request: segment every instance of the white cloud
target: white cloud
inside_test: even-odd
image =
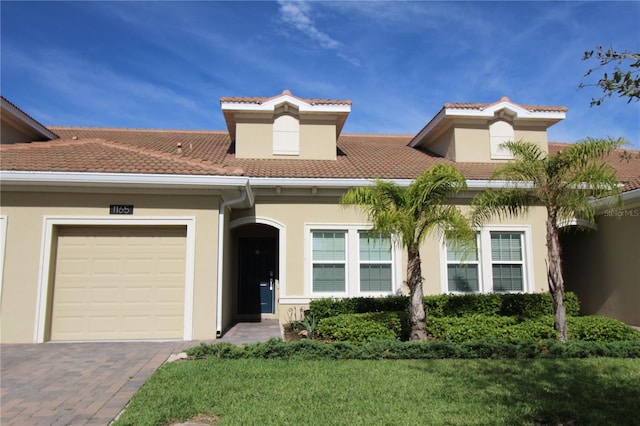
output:
[[[308,2],[300,1],[289,1],[279,0],[278,3],[280,7],[279,12],[282,21],[286,24],[290,25],[313,41],[317,42],[320,47],[324,49],[337,51],[337,56],[356,66],[360,66],[360,61],[344,52],[345,48],[344,44],[319,29],[311,16],[311,7]]]
[[[287,1],[279,1],[280,9],[280,14],[283,21],[293,26],[298,30],[319,43],[322,48],[329,49],[336,49],[341,47],[341,43],[333,39],[328,35],[317,29],[315,23],[310,17],[310,8],[308,3],[297,1],[293,2]]]

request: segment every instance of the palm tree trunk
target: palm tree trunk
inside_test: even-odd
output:
[[[425,328],[426,316],[424,308],[423,292],[421,268],[421,260],[418,248],[408,248],[407,282],[410,292],[410,323],[411,329],[410,340],[427,340],[427,336]]]
[[[548,271],[548,280],[553,307],[554,317],[554,328],[558,333],[561,342],[566,343],[568,340],[568,335],[566,317],[566,307],[564,301],[564,282],[562,273],[561,256],[561,249],[559,239],[559,232],[556,221],[557,219],[555,212],[550,212],[547,222],[547,231],[546,235],[549,258]]]

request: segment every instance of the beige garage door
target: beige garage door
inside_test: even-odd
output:
[[[55,277],[52,303],[51,340],[111,340],[183,338],[186,235],[186,227],[126,227],[105,226],[101,227],[62,227],[58,229]]]

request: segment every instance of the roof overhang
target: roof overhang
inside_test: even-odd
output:
[[[245,101],[241,98],[223,98],[220,103],[227,127],[232,140],[235,141],[237,116],[241,114],[259,113],[272,115],[275,114],[277,109],[284,106],[290,107],[301,115],[322,115],[330,117],[335,117],[336,123],[336,138],[340,134],[348,116],[351,111],[351,106],[350,102],[330,102],[314,103],[292,95],[289,91],[285,91],[281,94],[260,102],[252,99]]]
[[[111,173],[79,172],[11,171],[0,171],[0,182],[4,185],[28,187],[41,187],[126,188],[134,187],[138,188],[161,189],[178,188],[201,189],[260,188],[273,188],[277,187],[288,188],[320,188],[343,189],[375,185],[376,180],[367,178],[283,178],[261,177],[194,175],[153,174]],[[532,188],[532,182],[514,182],[498,180],[467,180],[467,190],[477,191],[489,188],[521,187],[526,188]],[[383,179],[403,187],[410,185],[415,179]]]
[[[75,191],[120,190],[157,190],[163,193],[181,194],[188,190],[220,194],[224,200],[236,198],[244,191],[249,191],[247,202],[254,201],[248,177],[232,176],[189,175],[155,174],[69,172],[14,171],[0,171],[0,179],[3,189],[40,190]],[[250,207],[249,203],[244,207]]]
[[[426,146],[452,126],[458,121],[487,123],[494,120],[505,119],[513,123],[524,124],[522,123],[536,124],[547,128],[566,118],[566,111],[545,111],[531,110],[509,101],[501,101],[483,108],[469,108],[445,105],[415,137],[409,143],[409,147]]]
[[[3,121],[21,132],[31,136],[35,141],[50,140],[57,139],[58,136],[14,105],[9,101],[3,97],[0,97],[0,116]]]

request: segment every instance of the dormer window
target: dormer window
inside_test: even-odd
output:
[[[506,96],[491,104],[469,103],[447,103],[411,141],[408,146],[424,149],[459,163],[474,162],[499,162],[513,158],[511,152],[503,146],[504,142],[522,140],[537,144],[544,152],[548,152],[547,129],[565,118],[567,108],[554,106],[521,105],[513,102]]]
[[[299,131],[299,121],[296,117],[286,114],[276,117],[273,124],[273,155],[299,155],[300,150]]]
[[[235,158],[268,159],[284,158],[299,160],[336,160],[337,141],[351,109],[351,101],[329,100],[296,97],[287,89],[280,94],[269,98],[220,98],[221,105],[231,140],[235,143]]]
[[[491,159],[513,159],[513,155],[502,143],[509,141],[514,141],[515,137],[513,126],[509,123],[505,121],[500,120],[493,123],[489,127],[490,139]]]

